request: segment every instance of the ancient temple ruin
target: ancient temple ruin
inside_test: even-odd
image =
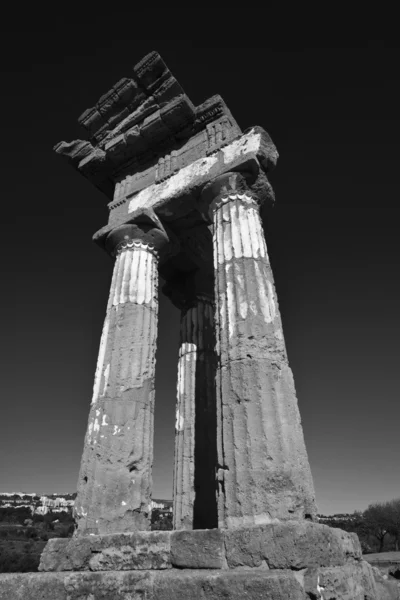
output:
[[[302,431],[292,373],[289,367],[277,297],[263,229],[264,212],[275,200],[269,177],[278,159],[277,151],[267,132],[259,126],[242,132],[222,98],[216,95],[195,107],[157,53],[151,53],[135,66],[131,76],[120,81],[78,120],[87,132],[87,141],[60,142],[54,149],[108,197],[109,221],[93,238],[114,260],[114,268],[101,340],[75,507],[77,529],[72,540],[50,540],[43,554],[37,590],[52,589],[47,597],[67,599],[199,598],[346,599],[361,600],[378,598],[369,565],[362,561],[357,536],[317,524],[314,489]],[[174,532],[149,532],[152,489],[153,435],[159,275],[166,282],[162,290],[181,311],[180,349],[177,358],[177,392],[173,497]]]

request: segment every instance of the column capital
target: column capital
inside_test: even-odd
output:
[[[115,227],[104,237],[103,242],[104,248],[111,256],[115,256],[121,252],[136,247],[145,249],[152,253],[158,258],[164,260],[178,251],[179,244],[174,234],[170,231],[167,232],[159,219],[155,216],[151,219],[147,218],[143,220],[140,216],[133,222]]]
[[[212,223],[213,219],[213,213],[223,205],[231,200],[240,200],[246,204],[253,204],[258,206],[268,201],[274,203],[274,195],[273,190],[264,172],[260,170],[255,180],[252,178],[250,182],[244,173],[236,172],[228,172],[211,180],[204,186],[200,196],[200,204],[199,209],[208,222]]]

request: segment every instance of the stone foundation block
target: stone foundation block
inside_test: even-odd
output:
[[[123,534],[114,534],[79,536],[68,539],[57,539],[49,540],[42,554],[39,569],[41,571],[79,571],[83,570],[100,571],[109,571],[147,569],[165,569],[171,567],[170,556],[170,531],[155,531],[153,532],[139,532]]]
[[[340,567],[331,567],[307,569],[304,575],[304,588],[308,598],[312,599],[317,598],[322,598],[325,600],[382,600],[378,592],[371,567],[364,561],[355,562],[355,561]]]
[[[181,568],[185,568],[200,569],[204,568],[209,569],[220,569],[226,567],[225,558],[224,541],[222,531],[217,529],[209,530],[174,531],[171,535],[171,561],[173,566]]]
[[[85,572],[75,573],[33,573],[0,575],[0,600],[144,600],[228,600],[305,600],[304,590],[292,571],[271,571],[263,569],[234,571],[204,570],[175,570],[158,572],[152,571],[135,571],[96,573]]]
[[[0,600],[66,600],[67,598],[64,582],[65,577],[65,573],[9,573],[0,575]]]
[[[304,600],[304,591],[301,585],[291,571],[271,571],[263,569],[255,570],[223,571],[191,571],[187,570],[183,571],[177,577],[174,571],[164,572],[154,579],[153,593],[152,600],[265,600]]]
[[[64,585],[66,594],[66,600],[141,600],[145,598],[152,598],[152,589],[153,579],[151,571],[129,571],[125,572],[117,571],[116,572],[98,573],[72,573],[67,576],[64,581]],[[56,598],[51,600],[64,600],[63,595],[60,599]],[[47,596],[42,599],[47,600]]]
[[[306,521],[300,522],[283,522],[229,530],[224,530],[224,535],[227,565],[230,569],[241,566],[252,567],[258,567],[265,564],[272,569],[286,569],[290,568],[298,570],[313,566],[337,566],[344,565],[349,558],[361,559],[361,550],[359,541],[357,536],[338,529],[334,529],[324,525]]]
[[[53,539],[48,542],[41,557],[39,571],[105,571],[182,568],[193,569],[214,569],[267,566],[272,569],[292,569],[299,570],[311,567],[340,566],[353,559],[361,560],[361,550],[357,536],[323,525],[306,521],[287,521],[256,526],[226,529],[164,531],[78,536],[71,539]]]

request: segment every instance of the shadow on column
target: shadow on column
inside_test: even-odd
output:
[[[193,529],[210,529],[218,527],[217,494],[216,472],[217,468],[217,428],[215,379],[217,358],[215,350],[206,349],[198,351],[196,363],[195,392],[195,435],[194,458],[194,484],[195,494],[193,510]]]

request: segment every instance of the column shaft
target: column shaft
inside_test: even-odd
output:
[[[204,529],[217,527],[216,478],[216,420],[215,381],[216,359],[214,339],[214,312],[212,303],[207,297],[197,297],[193,306],[182,310],[178,371],[176,417],[174,479],[173,493],[174,499],[174,513],[173,517],[174,529]]]
[[[147,246],[139,241],[133,241],[125,244],[116,258],[105,320],[101,340],[92,401],[78,484],[78,493],[75,505],[75,514],[78,524],[78,533],[110,533],[149,528],[149,520],[152,482],[151,473],[153,456],[154,385],[158,305],[158,284],[157,257]]]
[[[281,321],[272,273],[257,204],[249,194],[227,194],[214,208],[214,253],[217,341],[217,352],[220,358],[217,376],[218,477],[219,483],[218,508],[220,528],[269,522],[275,519],[297,519],[315,515],[314,489],[304,441],[292,374],[288,365]]]

